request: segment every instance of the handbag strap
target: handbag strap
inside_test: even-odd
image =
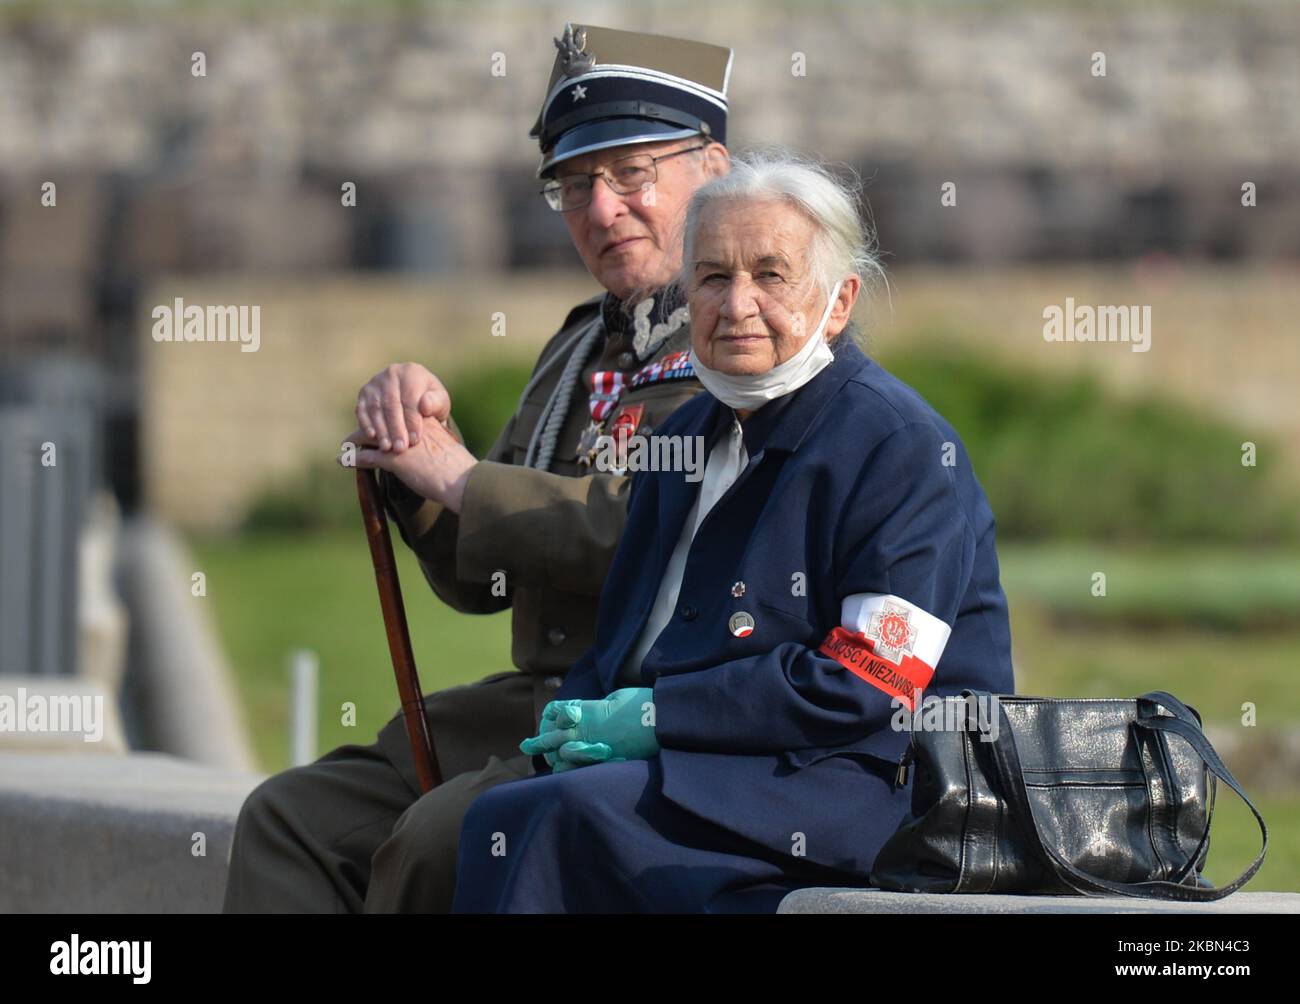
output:
[[[1135,700],[1139,709],[1139,714],[1144,717],[1156,714],[1155,706],[1162,706],[1172,712],[1174,716],[1200,728],[1202,723],[1200,716],[1195,710],[1184,704],[1177,698],[1165,691],[1151,691],[1138,696]]]
[[[1159,707],[1163,706],[1173,712],[1174,716],[1194,726],[1199,734],[1202,722],[1199,712],[1184,704],[1171,694],[1164,691],[1152,691],[1140,695],[1135,701],[1140,718],[1154,717],[1159,715]],[[1211,787],[1210,794],[1209,812],[1210,816],[1198,842],[1197,846],[1184,865],[1171,876],[1172,881],[1181,885],[1186,875],[1194,869],[1209,839],[1214,800],[1214,791]],[[1147,777],[1148,791],[1151,780]]]
[[[1138,697],[1139,717],[1133,724],[1137,727],[1179,735],[1189,743],[1212,773],[1230,786],[1254,813],[1262,834],[1262,848],[1252,864],[1232,882],[1217,888],[1190,887],[1164,880],[1124,883],[1088,875],[1074,867],[1043,839],[1029,799],[1012,726],[1000,701],[998,707],[1002,732],[990,745],[1001,789],[1011,804],[1031,847],[1039,852],[1042,859],[1063,882],[1082,893],[1112,894],[1198,902],[1214,901],[1230,895],[1254,876],[1264,860],[1268,839],[1266,826],[1260,814],[1200,730],[1198,716],[1171,695],[1156,690]],[[1173,716],[1160,715],[1151,707],[1158,704],[1174,712]],[[1208,834],[1208,827],[1193,859],[1197,858]]]

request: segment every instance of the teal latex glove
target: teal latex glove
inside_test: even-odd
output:
[[[558,713],[558,702],[552,701],[545,706],[539,723],[538,732],[539,737],[556,730],[556,717]],[[554,769],[556,765],[558,757],[556,752],[547,752],[543,755],[547,763]]]
[[[613,756],[611,747],[604,743],[588,743],[580,741],[565,742],[555,753],[546,756],[556,756],[556,761],[552,766],[553,774],[583,766],[607,762],[625,762],[627,757]]]
[[[613,760],[626,760],[624,757],[613,758],[609,745],[601,743],[589,743],[577,741],[564,742],[557,750],[544,752],[544,758],[554,772],[561,772],[575,767]],[[568,703],[552,701],[545,706],[539,723],[538,736],[542,737],[557,730],[557,719],[562,704]]]
[[[659,752],[653,724],[653,688],[622,688],[602,699],[553,701],[544,710],[538,736],[525,739],[520,745],[521,752],[530,755],[555,754],[556,760],[546,757],[555,771],[594,763],[649,758]]]

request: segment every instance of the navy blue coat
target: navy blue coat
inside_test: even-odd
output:
[[[742,424],[749,464],[698,529],[683,576],[676,614],[642,662],[643,686],[652,686],[665,796],[693,813],[787,854],[793,830],[806,834],[809,859],[867,874],[877,848],[907,810],[905,793],[889,807],[863,804],[858,774],[844,761],[864,757],[892,773],[909,735],[889,727],[898,707],[889,695],[816,650],[841,620],[842,598],[854,594],[892,594],[913,603],[953,628],[925,696],[955,694],[965,687],[1014,693],[1007,605],[999,578],[992,513],[957,433],[917,392],[881,368],[847,339],[837,346],[835,360],[799,391],[763,406]],[[699,487],[677,472],[642,472],[634,475],[627,523],[601,595],[595,646],[572,668],[555,698],[596,698],[618,689],[617,674],[648,618],[660,581]],[[730,408],[702,393],[674,412],[654,433],[705,436],[710,446],[733,419]],[[737,610],[751,614],[756,626],[746,638],[733,636],[728,621]],[[732,596],[737,581],[745,584],[743,596]]]

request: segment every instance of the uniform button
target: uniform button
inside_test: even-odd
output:
[[[558,646],[564,643],[567,637],[565,631],[561,628],[556,627],[549,630],[547,636],[548,642],[553,646]]]
[[[549,676],[544,678],[543,683],[546,688],[556,690],[560,688],[563,682],[563,678],[559,676]]]
[[[627,369],[631,367],[635,361],[633,353],[625,351],[618,355],[616,361],[618,368],[623,369]]]
[[[688,604],[682,604],[679,609],[679,614],[683,619],[688,621],[693,620],[698,616],[698,612],[696,608]]]

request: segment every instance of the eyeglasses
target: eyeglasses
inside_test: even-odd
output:
[[[615,160],[598,172],[560,175],[548,181],[541,191],[551,209],[560,212],[566,212],[586,207],[591,201],[595,179],[602,176],[613,192],[621,195],[634,194],[657,182],[657,162],[703,149],[710,144],[707,143],[655,157],[648,154],[637,154]]]

